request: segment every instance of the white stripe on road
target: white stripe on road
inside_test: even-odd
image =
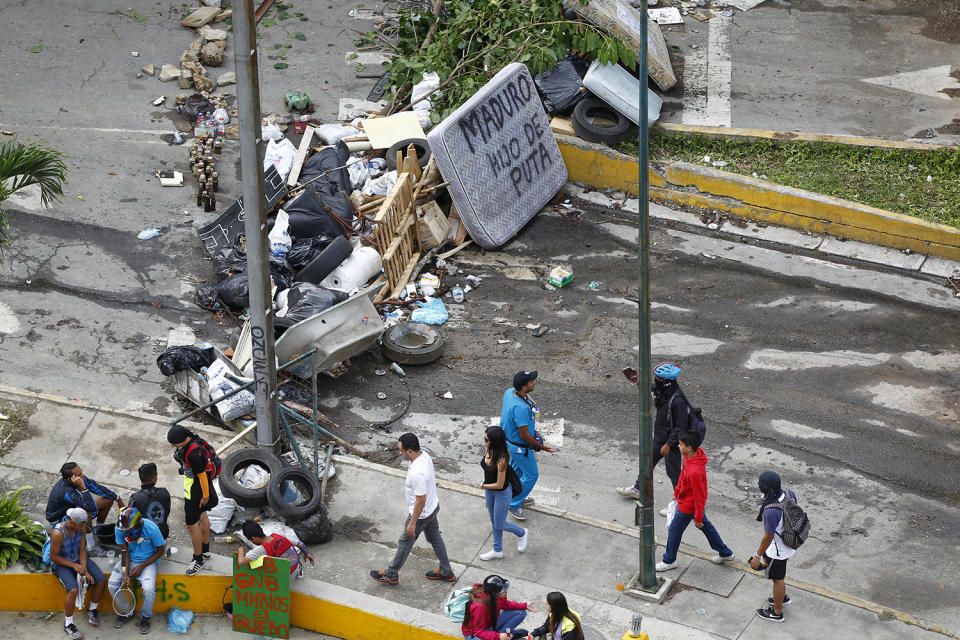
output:
[[[731,17],[718,16],[709,21],[708,45],[705,54],[702,49],[688,55],[685,61],[684,80],[684,108],[682,116],[682,124],[725,126],[731,126],[731,91],[732,65],[729,42],[730,25],[732,21]]]

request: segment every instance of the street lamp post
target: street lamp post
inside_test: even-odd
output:
[[[261,120],[256,33],[256,23],[252,0],[234,0],[233,5],[233,24],[235,40],[235,64],[236,68],[242,186],[244,213],[250,315],[258,445],[272,448],[278,436],[278,413],[277,380],[269,267],[269,247],[267,239],[266,203],[262,159]]]

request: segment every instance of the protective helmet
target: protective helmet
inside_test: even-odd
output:
[[[670,380],[676,380],[682,370],[681,368],[672,363],[664,362],[657,365],[654,369],[654,375],[660,378]]]
[[[483,589],[490,595],[497,596],[507,592],[510,584],[508,580],[498,575],[488,575],[483,582]]]
[[[139,511],[136,507],[128,506],[121,510],[116,527],[117,531],[125,532],[139,528],[141,525],[141,516]]]

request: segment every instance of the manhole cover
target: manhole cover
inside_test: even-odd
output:
[[[708,561],[697,559],[691,563],[677,581],[686,586],[713,593],[724,597],[728,597],[744,575],[742,571],[728,566],[714,564]]]
[[[587,625],[583,625],[582,629],[584,633],[584,640],[607,640],[605,635],[596,629]]]

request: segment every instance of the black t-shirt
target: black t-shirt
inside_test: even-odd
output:
[[[129,503],[138,509],[142,515],[157,524],[164,538],[169,537],[169,528],[167,522],[171,507],[171,500],[169,492],[165,489],[156,487],[152,485],[142,485],[142,489],[131,496]]]
[[[186,463],[190,468],[193,473],[194,477],[199,477],[199,475],[206,472],[207,462],[207,457],[204,448],[201,446],[197,445],[187,455],[187,459]],[[187,449],[189,449],[191,445],[187,445]]]

